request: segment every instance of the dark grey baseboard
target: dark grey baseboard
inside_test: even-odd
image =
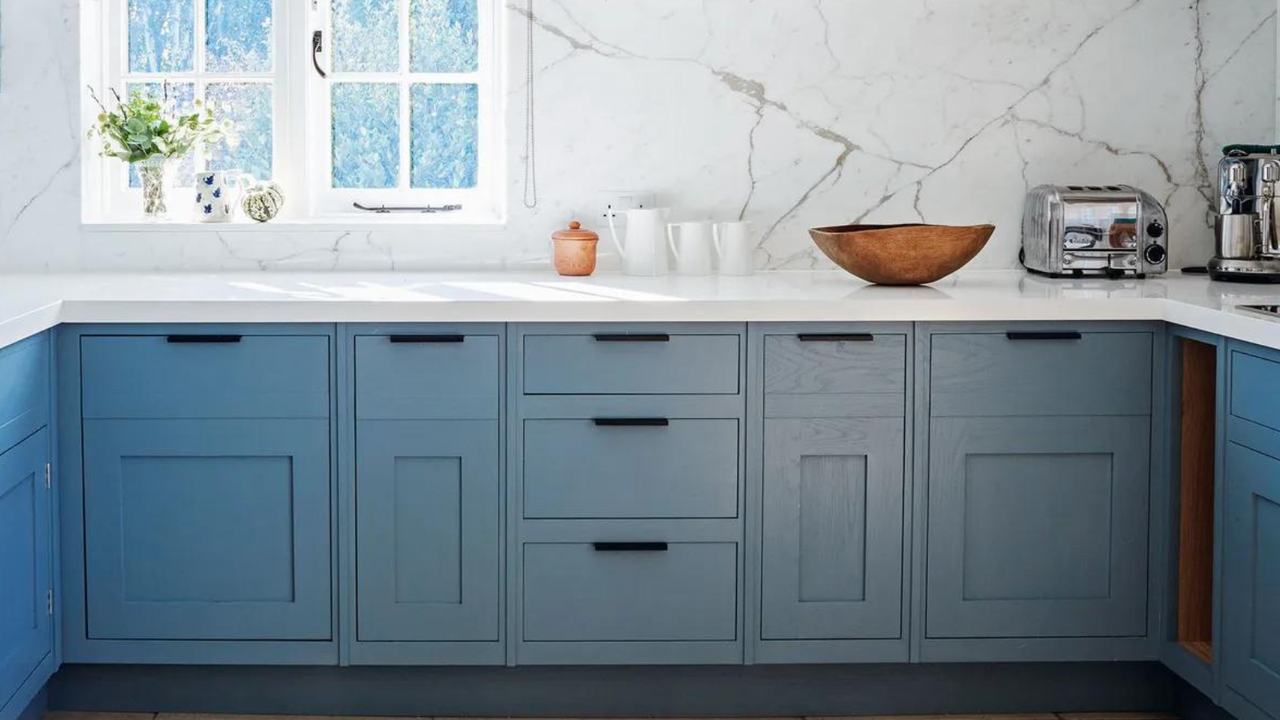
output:
[[[1177,711],[1180,687],[1171,672],[1154,663],[1013,663],[995,664],[790,666],[428,668],[73,665],[64,667],[49,684],[49,708],[56,710],[406,716],[567,717],[728,717],[974,713],[1055,711]]]

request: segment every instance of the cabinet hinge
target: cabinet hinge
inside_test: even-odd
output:
[[[51,475],[51,463],[46,462],[44,466],[44,483],[47,490],[51,489],[52,482]]]
[[[52,589],[48,589],[46,598],[47,600],[47,614],[51,617],[54,613],[54,594]]]

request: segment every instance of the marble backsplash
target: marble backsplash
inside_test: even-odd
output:
[[[1226,142],[1270,142],[1276,135],[1276,0],[704,0],[535,0],[540,207],[522,207],[524,0],[509,5],[508,224],[502,228],[341,229],[107,230],[81,227],[79,0],[10,0],[4,7],[0,141],[0,271],[84,270],[355,269],[520,268],[545,264],[549,233],[575,216],[591,216],[598,190],[651,188],[677,219],[750,219],[758,227],[761,268],[806,268],[825,265],[806,236],[810,226],[853,222],[995,223],[998,234],[974,264],[989,268],[1015,267],[1024,190],[1042,182],[1131,183],[1164,200],[1172,216],[1174,265],[1202,262],[1212,250],[1208,197],[1218,150]]]

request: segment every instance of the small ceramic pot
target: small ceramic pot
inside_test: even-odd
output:
[[[589,276],[595,271],[597,260],[597,248],[599,237],[597,233],[582,229],[579,222],[573,221],[568,229],[555,232],[552,237],[554,248],[554,267],[560,275],[574,277]]]

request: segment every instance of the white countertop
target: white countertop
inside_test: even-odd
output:
[[[636,278],[607,273],[584,279],[560,278],[549,271],[542,273],[275,273],[34,274],[0,275],[0,347],[61,323],[526,322],[883,321],[1161,320],[1280,349],[1280,322],[1235,308],[1247,304],[1280,304],[1280,287],[1219,283],[1178,274],[1146,281],[1052,280],[1014,271],[965,271],[932,286],[905,288],[871,286],[839,271],[765,273],[746,278]]]

